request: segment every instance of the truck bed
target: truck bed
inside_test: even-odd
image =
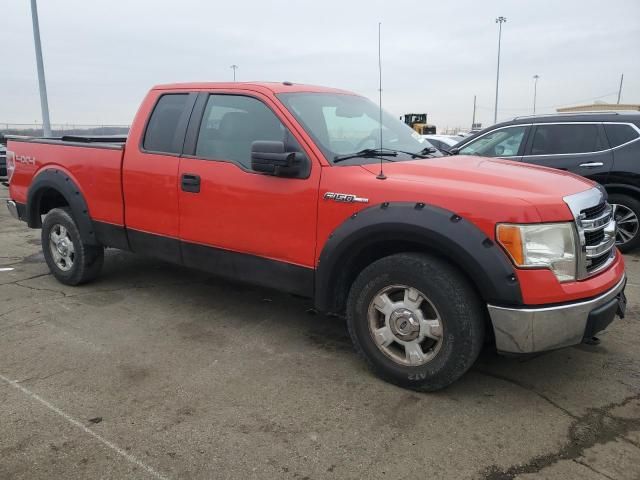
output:
[[[124,225],[124,215],[121,176],[121,170],[126,138],[125,136],[77,136],[73,135],[52,138],[12,137],[8,139],[7,149],[14,152],[16,156],[16,169],[10,185],[10,191],[12,198],[19,202],[27,203],[28,187],[39,173],[45,169],[55,169],[68,176],[85,198],[92,219],[118,225]]]

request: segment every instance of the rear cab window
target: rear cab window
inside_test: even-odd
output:
[[[174,154],[181,154],[188,117],[188,110],[190,94],[186,93],[177,93],[175,94],[164,94],[158,100],[149,119],[146,129],[142,145],[144,150],[151,152]]]

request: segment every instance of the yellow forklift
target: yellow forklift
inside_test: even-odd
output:
[[[429,125],[427,122],[427,113],[410,113],[404,115],[404,123],[411,127],[414,130],[421,135],[436,134],[436,125]]]

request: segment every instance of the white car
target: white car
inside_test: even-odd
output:
[[[436,148],[447,153],[450,149],[461,141],[463,137],[456,135],[423,135],[422,137],[430,143]]]

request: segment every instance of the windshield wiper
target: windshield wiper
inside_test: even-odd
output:
[[[353,153],[340,155],[336,155],[334,158],[333,163],[338,163],[349,159],[356,158],[369,158],[390,157],[394,157],[398,155],[398,151],[388,149],[372,148],[367,148]],[[385,158],[384,160],[393,161],[393,160]]]
[[[414,153],[410,152],[403,152],[401,153],[406,153],[411,155],[414,158],[428,158],[439,151],[436,148],[432,147],[426,147],[424,148],[418,152]]]

